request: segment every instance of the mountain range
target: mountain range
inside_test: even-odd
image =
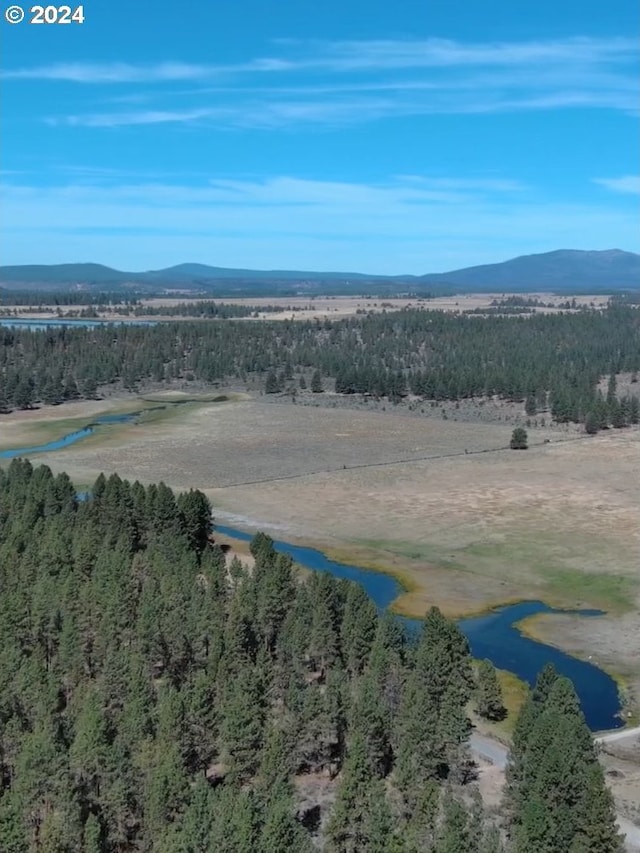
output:
[[[187,263],[163,269],[143,272],[125,272],[95,263],[75,263],[56,265],[30,265],[0,266],[0,287],[8,289],[51,290],[55,289],[134,290],[143,292],[182,291],[232,296],[247,293],[252,295],[344,293],[385,293],[403,291],[459,292],[463,291],[492,292],[546,290],[557,292],[586,292],[636,289],[640,287],[640,255],[616,249],[601,251],[563,250],[517,257],[500,263],[476,266],[441,273],[390,276],[370,275],[361,273],[234,269]]]

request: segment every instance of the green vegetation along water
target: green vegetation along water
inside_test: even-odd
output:
[[[489,671],[475,673],[467,639],[458,626],[431,607],[417,636],[409,638],[390,614],[380,614],[362,587],[317,571],[297,577],[291,557],[277,552],[268,536],[256,535],[250,545],[255,564],[249,569],[210,545],[211,505],[202,491],[175,493],[164,484],[133,484],[115,474],[98,477],[85,500],[80,500],[68,475],[15,458],[0,470],[0,843],[3,853],[142,851],[238,853],[384,851],[403,853],[526,853],[535,850],[582,850],[621,853],[613,803],[571,681],[545,667],[516,722],[503,815],[484,808],[468,746],[471,728],[466,709],[474,701],[480,714],[491,696]]]
[[[556,648],[528,638],[517,629],[517,623],[530,616],[540,613],[568,612],[555,609],[539,601],[524,601],[502,607],[480,616],[461,620],[458,624],[469,640],[473,656],[479,659],[489,659],[497,668],[511,671],[532,687],[542,667],[551,663],[559,673],[571,679],[582,706],[588,724],[593,731],[612,729],[623,725],[620,716],[620,701],[617,684],[607,673],[591,664],[573,657]],[[290,556],[297,563],[314,571],[327,572],[336,577],[356,582],[362,586],[381,612],[386,610],[402,592],[401,584],[392,577],[355,566],[331,560],[318,550],[276,540],[273,545],[277,550]],[[228,526],[216,524],[216,529],[226,536],[250,542],[252,535]],[[418,629],[420,621],[398,617],[413,631]],[[573,611],[584,617],[595,617],[603,613],[596,610]]]
[[[592,730],[612,729],[621,725],[619,692],[615,681],[605,672],[589,663],[566,654],[560,650],[524,636],[515,625],[526,617],[541,613],[560,612],[539,601],[524,601],[494,610],[487,614],[460,622],[460,626],[469,639],[474,656],[480,659],[487,658],[498,668],[510,671],[531,685],[535,682],[536,675],[545,664],[552,663],[560,673],[571,679],[578,695],[588,724]],[[313,549],[277,541],[275,547],[309,569],[328,572],[338,577],[356,581],[363,587],[379,609],[384,610],[401,594],[402,588],[398,581],[384,574],[330,560],[322,553]],[[94,423],[60,438],[37,446],[0,451],[0,460],[63,449],[91,435],[96,425],[134,422],[141,412],[99,416]],[[220,532],[239,539],[250,540],[252,536],[242,531],[218,525]],[[584,610],[578,612],[583,616],[598,616],[600,611]],[[415,620],[405,620],[406,624],[415,626]]]

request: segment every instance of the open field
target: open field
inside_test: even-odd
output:
[[[91,446],[113,440],[126,441],[128,435],[135,435],[137,428],[170,420],[177,415],[183,415],[202,405],[217,404],[217,394],[195,395],[176,392],[160,392],[139,397],[131,395],[115,395],[106,399],[69,402],[61,406],[41,406],[35,409],[14,411],[0,416],[0,450],[34,446],[51,442],[94,423],[97,418],[106,414],[140,413],[139,423],[98,426],[93,435],[83,440],[83,444]],[[241,399],[243,394],[229,394],[229,398]]]
[[[200,402],[179,407],[141,424],[110,428],[70,448],[32,458],[69,473],[78,484],[90,484],[101,470],[148,482],[162,480],[176,489],[198,487],[210,495],[217,518],[238,526],[259,527],[283,538],[315,545],[350,562],[396,573],[409,589],[395,604],[398,611],[419,615],[435,602],[452,616],[478,611],[503,601],[534,597],[567,607],[602,607],[610,615],[589,621],[570,616],[545,616],[531,623],[531,631],[620,675],[636,697],[640,696],[638,567],[640,486],[640,430],[611,430],[594,437],[561,436],[551,430],[530,429],[530,450],[518,453],[507,449],[512,426],[502,423],[472,423],[400,414],[271,404],[264,401],[243,399],[215,404]],[[68,406],[0,417],[0,441],[4,447],[29,442],[41,422],[61,434],[56,419],[71,412]],[[76,418],[116,407],[106,402],[74,404]],[[138,409],[137,400],[117,402]]]
[[[533,307],[534,313],[553,313],[560,310],[560,305],[575,297],[576,307],[589,306],[604,308],[608,303],[610,297],[599,295],[582,295],[574,297],[543,292],[521,293],[515,294],[494,292],[465,294],[430,299],[381,297],[323,296],[222,298],[206,296],[194,298],[167,298],[140,299],[140,306],[169,308],[177,305],[199,302],[204,300],[233,305],[255,306],[258,311],[258,319],[282,320],[287,319],[338,319],[360,313],[395,311],[405,308],[459,312],[488,308],[493,300],[513,296],[536,299],[553,307]],[[2,306],[3,313],[16,311],[24,319],[53,319],[57,317],[58,305],[42,305],[39,312],[25,312],[25,306],[8,306]],[[112,309],[101,310],[99,306],[93,306],[101,319],[112,320],[128,319]],[[194,319],[178,315],[162,317],[151,315],[142,315],[133,319],[168,320],[173,319],[182,321]],[[67,311],[77,312],[92,306],[62,306],[62,315]],[[282,310],[278,312],[259,311],[262,306],[281,306]]]

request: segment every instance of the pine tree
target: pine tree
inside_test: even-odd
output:
[[[528,447],[528,438],[526,430],[523,428],[519,427],[514,429],[512,435],[510,443],[510,448],[514,450],[526,450]]]
[[[268,372],[265,382],[265,393],[270,394],[279,393],[281,389],[280,384],[277,377],[275,372],[272,370]]]
[[[209,531],[211,524],[211,506],[207,497],[201,491],[189,489],[189,492],[184,492],[179,495],[176,502],[179,513],[182,530],[186,533],[189,543],[198,554],[202,553],[207,545]]]
[[[621,853],[625,848],[624,841],[618,831],[616,822],[613,798],[610,791],[605,782],[602,769],[598,763],[593,763],[587,768],[583,800],[580,807],[582,818],[576,835],[570,853]]]
[[[221,738],[226,762],[230,767],[229,780],[241,782],[251,777],[257,769],[264,735],[263,726],[263,711],[261,698],[258,688],[257,675],[251,666],[245,665],[237,674],[229,687],[229,691],[223,709],[221,728]]]
[[[315,370],[312,376],[310,388],[313,394],[322,393],[324,389],[321,374],[319,370]]]
[[[365,743],[361,736],[357,733],[349,749],[336,799],[326,832],[328,853],[356,853],[372,849],[374,824],[372,820],[372,808],[380,806],[380,795],[374,793],[376,786],[381,784],[373,778],[370,768]],[[375,843],[380,843],[381,839],[377,838]],[[379,826],[374,831],[381,831]]]
[[[379,686],[372,674],[367,673],[360,679],[353,708],[351,728],[361,734],[364,741],[372,772],[378,778],[386,776],[390,769],[392,756],[390,722],[389,716],[386,712]]]
[[[292,793],[289,784],[281,781],[272,787],[266,806],[266,819],[260,837],[260,850],[264,853],[284,853],[288,851],[298,853],[310,853],[314,849],[310,837],[304,828],[295,819]]]
[[[611,798],[607,791],[590,732],[586,724],[571,682],[547,670],[539,679],[531,698],[524,706],[514,734],[514,750],[508,770],[508,800],[511,806],[511,832],[517,853],[535,849],[545,853],[554,853],[558,850],[621,850]]]
[[[458,853],[469,850],[469,831],[466,810],[462,803],[449,792],[444,795],[443,806],[443,818],[434,849],[434,853]]]
[[[499,720],[504,718],[505,710],[502,692],[495,668],[489,660],[482,660],[478,666],[476,694],[477,709],[480,716],[492,720]]]

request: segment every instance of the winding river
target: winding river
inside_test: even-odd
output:
[[[460,620],[458,625],[468,638],[473,656],[479,659],[489,658],[496,667],[512,672],[532,686],[540,670],[548,663],[552,663],[560,674],[571,678],[580,700],[587,723],[593,731],[617,728],[622,725],[618,689],[614,680],[602,670],[591,664],[573,657],[556,648],[529,638],[518,629],[518,623],[531,616],[541,613],[576,613],[583,617],[598,617],[603,611],[593,610],[568,611],[555,609],[540,601],[524,601],[494,609],[484,615]],[[336,577],[359,583],[380,610],[387,609],[403,590],[401,584],[391,576],[331,560],[318,550],[275,540],[274,547],[280,552],[290,555],[294,561],[314,571],[328,572]],[[220,524],[215,524],[215,529],[227,536],[249,542],[253,534]],[[399,617],[410,630],[418,629],[421,621]]]
[[[556,648],[524,636],[518,628],[518,623],[534,614],[545,613],[572,612],[584,617],[596,617],[603,614],[595,610],[563,611],[556,610],[539,601],[523,601],[518,603],[497,608],[483,615],[461,620],[458,625],[468,638],[472,653],[477,659],[488,658],[499,668],[510,671],[528,683],[533,684],[538,673],[546,663],[552,663],[559,673],[571,679],[579,697],[588,725],[595,731],[617,728],[623,724],[619,716],[620,702],[616,683],[610,676],[592,664],[573,657]],[[277,551],[290,555],[294,561],[311,570],[331,573],[336,577],[356,582],[362,586],[380,610],[387,609],[403,590],[400,583],[390,576],[355,566],[330,560],[318,550],[276,540],[274,544]],[[0,459],[28,456],[63,449],[91,435],[97,426],[132,422],[142,413],[102,415],[82,429],[45,444],[0,451]],[[250,541],[254,534],[216,523],[216,529],[222,534],[244,541]],[[402,619],[410,631],[419,628],[419,620]]]

